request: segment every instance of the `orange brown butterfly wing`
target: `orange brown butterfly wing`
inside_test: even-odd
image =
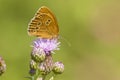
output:
[[[40,8],[35,15],[35,16],[30,23],[28,29],[28,34],[31,35],[43,38],[51,38],[58,37],[59,30],[56,18],[55,17],[53,14],[47,7],[44,6]]]
[[[43,6],[43,8],[42,6],[40,12],[45,13],[47,13],[49,17],[50,16],[51,16],[53,20],[54,25],[55,23],[56,28],[57,29],[53,31],[56,31],[57,34],[59,31],[58,24],[56,19],[54,15],[47,7]]]

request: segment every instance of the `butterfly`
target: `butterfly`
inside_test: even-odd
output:
[[[39,38],[43,38],[48,39],[57,38],[59,34],[59,30],[58,25],[56,18],[49,8],[45,7],[47,6],[42,6],[35,14],[35,15],[31,21],[30,22],[28,26],[28,34],[32,36],[35,36]]]

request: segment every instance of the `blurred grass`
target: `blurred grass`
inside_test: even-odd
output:
[[[48,6],[56,16],[57,18],[60,30],[60,34],[63,38],[67,39],[68,42],[70,42],[71,46],[68,46],[67,42],[63,39],[59,40],[63,43],[61,43],[60,51],[56,51],[56,55],[54,55],[54,60],[56,61],[57,60],[62,61],[65,65],[65,71],[62,75],[58,76],[58,80],[120,80],[120,53],[120,27],[120,13],[120,4],[119,6],[120,1],[114,0],[31,0],[0,0],[0,55],[5,59],[7,66],[7,70],[5,74],[1,77],[0,76],[0,80],[27,80],[23,77],[28,76],[29,64],[31,48],[30,47],[31,42],[36,38],[34,37],[29,37],[27,34],[27,26],[30,20],[38,9],[40,7],[43,5]]]

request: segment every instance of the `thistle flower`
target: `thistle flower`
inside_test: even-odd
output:
[[[55,62],[53,66],[53,72],[57,74],[59,74],[63,73],[64,69],[64,64],[61,62]]]
[[[34,49],[38,49],[39,48],[45,51],[46,55],[49,55],[51,53],[55,53],[52,51],[57,50],[59,50],[60,42],[58,42],[58,39],[46,39],[40,38],[36,40],[33,42],[33,45]]]
[[[38,38],[38,40],[37,38],[34,42],[33,40],[33,46],[32,44],[33,49],[31,55],[31,60],[32,58],[30,65],[30,72],[28,72],[38,80],[45,80],[46,76],[52,71],[54,71],[56,73],[62,73],[64,70],[64,66],[63,64],[59,62],[60,63],[56,63],[54,64],[52,56],[52,53],[54,53],[54,50],[59,50],[60,42],[59,43],[57,38],[49,39]],[[52,77],[48,80],[53,80],[54,78],[55,77]],[[40,77],[41,75],[41,79]]]
[[[6,66],[5,62],[1,56],[0,59],[0,75],[2,75],[6,70]]]

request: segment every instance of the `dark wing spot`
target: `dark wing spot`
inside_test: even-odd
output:
[[[46,21],[50,22],[52,20],[49,19]]]
[[[41,21],[40,23],[39,21],[37,25],[41,25]]]
[[[28,28],[31,29],[36,29],[34,28]]]
[[[37,26],[36,29],[39,29]]]
[[[49,25],[51,22],[51,20],[49,19],[44,23],[47,25]]]

